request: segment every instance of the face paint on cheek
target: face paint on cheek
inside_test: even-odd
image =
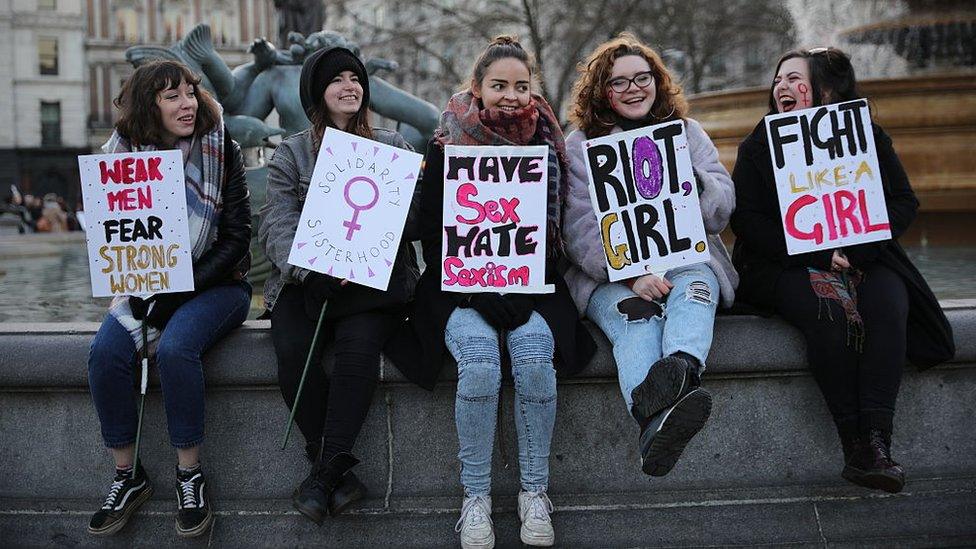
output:
[[[801,83],[797,86],[798,92],[802,95],[801,104],[805,107],[809,107],[811,103],[808,95],[809,89],[805,84]]]

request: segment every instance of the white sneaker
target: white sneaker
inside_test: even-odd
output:
[[[492,549],[495,545],[495,538],[491,516],[491,500],[490,496],[465,497],[462,507],[461,515],[455,527],[455,531],[460,533],[460,540],[462,549]]]
[[[518,496],[519,516],[521,523],[520,535],[521,541],[527,545],[547,547],[553,545],[555,537],[550,515],[553,510],[553,505],[545,492],[531,492],[521,491]]]

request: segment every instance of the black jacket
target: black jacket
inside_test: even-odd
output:
[[[444,148],[432,140],[428,145],[424,166],[419,214],[419,229],[426,268],[419,280],[410,317],[391,338],[384,351],[407,378],[425,388],[433,389],[445,362],[445,329],[450,316],[466,294],[441,291],[441,278],[443,182]],[[573,375],[584,368],[596,350],[595,342],[580,321],[579,316],[562,276],[556,272],[555,260],[547,262],[547,282],[555,285],[555,293],[537,295],[535,309],[546,321],[554,336],[556,356],[555,366],[559,375]]]
[[[799,266],[830,270],[833,250],[824,250],[789,256],[787,252],[767,137],[765,123],[761,120],[754,130],[740,145],[732,176],[736,193],[736,208],[729,223],[736,237],[732,258],[740,277],[737,299],[768,313],[774,309],[774,289],[784,268]],[[900,275],[908,288],[910,301],[907,339],[909,360],[918,367],[925,368],[950,359],[955,353],[951,328],[934,295],[897,241],[914,219],[918,208],[918,202],[889,137],[879,125],[873,124],[873,131],[892,238],[888,240],[845,247],[844,252],[853,268],[858,268],[878,261]]]
[[[244,280],[250,266],[251,213],[250,206],[250,197],[247,185],[242,152],[238,144],[225,131],[224,148],[224,168],[222,176],[221,200],[222,204],[218,219],[217,236],[212,245],[193,265],[195,291],[199,292],[211,287],[225,283]]]

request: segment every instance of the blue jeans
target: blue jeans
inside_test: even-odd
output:
[[[204,382],[201,357],[213,344],[246,319],[250,304],[251,287],[245,282],[208,288],[177,309],[158,340],[156,358],[171,443],[175,448],[190,448],[202,443],[204,430]],[[105,445],[110,448],[122,448],[135,443],[137,424],[137,386],[142,371],[137,365],[138,356],[133,338],[110,313],[105,319],[91,344],[88,367],[91,393],[98,416]]]
[[[668,271],[665,276],[674,286],[663,301],[657,301],[657,310],[636,318],[617,309],[620,303],[631,298],[641,299],[623,283],[607,283],[600,286],[592,293],[585,315],[598,325],[612,343],[620,388],[629,413],[632,404],[631,391],[643,381],[654,363],[663,357],[681,351],[696,357],[702,365],[702,373],[712,340],[715,315],[719,298],[719,284],[711,268],[705,263]]]
[[[455,409],[461,467],[460,479],[467,496],[490,495],[491,461],[496,425],[497,409],[502,375],[498,332],[473,309],[459,308],[452,313],[446,326],[445,339],[448,348],[458,363],[458,380]],[[504,334],[511,359],[516,395],[514,412],[519,446],[520,479],[523,491],[545,491],[548,487],[550,446],[556,414],[556,374],[553,366],[554,340],[549,326],[536,311],[525,324]]]

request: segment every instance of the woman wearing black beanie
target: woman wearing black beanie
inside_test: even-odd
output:
[[[326,514],[334,516],[365,495],[365,487],[350,470],[358,461],[351,452],[368,411],[377,384],[381,349],[401,316],[402,307],[412,295],[419,273],[409,234],[410,220],[396,259],[387,291],[346,284],[343,280],[290,265],[287,261],[325,130],[330,127],[407,150],[413,150],[398,132],[369,126],[369,87],[367,71],[356,55],[346,48],[321,49],[305,61],[300,80],[300,98],[312,127],[282,140],[269,165],[267,200],[261,211],[259,238],[273,267],[264,289],[265,303],[270,315],[281,392],[288,407],[292,408],[322,307],[328,301],[325,323],[312,357],[314,367],[309,369],[295,420],[306,441],[306,454],[313,464],[310,474],[294,492],[293,504],[303,514],[320,525]],[[332,340],[336,358],[329,377],[321,367],[322,350],[328,340]]]

